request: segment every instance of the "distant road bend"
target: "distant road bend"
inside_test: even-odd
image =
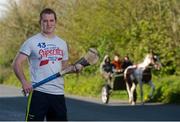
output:
[[[144,105],[140,105],[132,106],[124,102],[120,101],[112,101],[107,105],[102,104],[100,100],[100,99],[85,98],[83,97],[71,96],[67,95],[66,100],[68,112],[68,119],[71,121],[95,121],[93,120],[100,121],[153,121],[180,121],[180,115],[179,117],[180,109],[180,105],[165,105],[161,104],[149,103]],[[23,121],[25,115],[27,98],[22,96],[21,90],[16,88],[2,85],[0,85],[0,121]]]

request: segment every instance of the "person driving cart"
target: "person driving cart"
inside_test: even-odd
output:
[[[121,73],[122,71],[122,62],[121,62],[119,54],[115,53],[114,58],[112,62],[113,66],[113,72],[116,73]]]
[[[106,55],[103,60],[100,66],[100,72],[103,77],[103,79],[104,77],[106,81],[107,80],[109,82],[111,82],[112,78],[113,68],[113,63],[112,65],[111,60],[109,56],[107,55]]]
[[[123,62],[122,63],[122,67],[123,71],[129,66],[133,65],[133,64],[127,55],[126,57],[125,55]]]

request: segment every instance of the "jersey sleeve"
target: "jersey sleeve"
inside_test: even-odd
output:
[[[68,48],[67,43],[65,43],[64,48],[63,60],[66,61],[64,60],[68,60],[69,56],[68,55]]]
[[[20,49],[20,52],[24,54],[29,56],[31,53],[31,49],[30,40],[28,40],[24,42]]]

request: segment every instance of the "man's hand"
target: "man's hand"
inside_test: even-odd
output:
[[[76,73],[80,72],[83,68],[84,67],[80,64],[73,64],[75,65],[71,65],[67,67],[60,72],[62,76],[63,75],[71,73]]]
[[[33,90],[32,85],[32,84],[26,81],[23,81],[22,84],[23,91],[25,95],[29,93]]]
[[[83,69],[83,65],[79,64],[75,64],[74,66],[74,70],[75,72],[79,72]]]

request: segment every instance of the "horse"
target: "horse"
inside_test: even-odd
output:
[[[130,102],[133,106],[134,105],[136,104],[137,96],[136,89],[138,82],[140,86],[141,104],[144,104],[143,93],[143,81],[146,82],[148,82],[151,87],[150,97],[152,97],[153,93],[155,89],[155,85],[153,83],[151,79],[152,78],[151,74],[151,70],[148,67],[152,65],[155,69],[159,70],[161,66],[161,64],[158,56],[152,53],[150,53],[146,55],[143,62],[138,64],[127,67],[124,72],[124,78],[129,98],[129,104]]]

